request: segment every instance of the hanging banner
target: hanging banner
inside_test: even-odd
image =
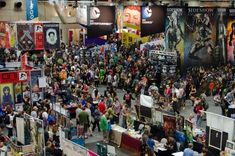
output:
[[[35,50],[43,50],[44,48],[44,39],[43,28],[43,24],[39,23],[35,23],[34,25],[35,39]]]
[[[235,38],[234,36],[235,32],[235,9],[230,9],[228,10],[227,25],[227,62],[234,62],[234,54]]]
[[[29,72],[27,71],[14,71],[10,72],[0,72],[0,83],[13,83],[26,82],[30,80],[29,77],[30,79]]]
[[[15,104],[21,104],[23,101],[23,96],[22,92],[23,94],[21,83],[14,83],[14,87],[13,85],[14,89],[14,97],[15,101],[14,99]]]
[[[60,41],[59,24],[57,23],[46,23],[43,25],[44,39],[44,47],[46,50],[51,49],[59,49],[60,47]]]
[[[185,65],[189,65],[194,66],[211,65],[215,62],[214,59],[215,55],[214,55],[216,40],[216,18],[215,14],[216,9],[214,8],[200,8],[192,7],[187,9],[187,13],[185,25],[185,36],[184,34],[185,40],[184,61]]]
[[[5,35],[6,31],[5,22],[0,22],[0,48],[5,48],[6,44],[5,41]]]
[[[43,91],[41,90],[43,89],[39,88],[39,83],[38,78],[41,77],[42,77],[42,73],[41,70],[32,70],[30,73],[31,84],[29,85],[31,85],[31,89],[32,93],[35,93]]]
[[[167,137],[171,136],[175,136],[174,135],[176,128],[176,117],[174,116],[163,115],[163,126],[165,133],[165,134]]]
[[[17,41],[17,25],[14,23],[9,23],[9,37],[10,47],[16,47]]]
[[[217,43],[216,45],[218,46],[218,50],[216,52],[216,57],[217,55],[215,62],[218,62],[218,66],[220,62],[221,63],[225,64],[227,59],[226,56],[226,41],[227,31],[226,27],[227,19],[227,9],[225,8],[217,8],[217,20],[215,21],[219,21],[217,23]]]
[[[143,6],[141,12],[142,12],[141,17],[141,37],[150,35],[163,32],[165,31],[165,25],[166,11],[166,7],[158,6]]]
[[[78,5],[77,10],[77,17],[78,23],[84,26],[87,26],[88,24],[88,9],[87,5]]]
[[[183,63],[184,57],[184,41],[185,19],[184,9],[182,8],[177,8],[169,7],[171,8],[167,8],[167,12],[166,25],[165,31],[166,37],[165,36],[166,47],[166,51],[171,51],[173,52],[178,51],[180,55],[181,63]]]
[[[26,17],[27,21],[36,20],[38,20],[38,0],[26,0]]]
[[[5,84],[0,84],[0,88],[1,102],[1,108],[5,108],[8,105],[12,107],[10,108],[14,108],[14,98],[13,89],[13,85],[12,83],[9,83]]]
[[[34,28],[32,23],[18,23],[17,25],[17,29],[18,45],[18,49],[23,51],[34,50],[35,47],[34,42]]]
[[[115,7],[113,6],[98,6],[94,7],[90,7],[90,16],[89,25],[87,29],[87,34],[88,38],[93,38],[102,36],[111,34],[113,33],[115,18]]]
[[[126,6],[124,9],[124,15],[123,19],[124,17],[123,22],[124,26],[126,29],[131,28],[136,30],[140,30],[141,15],[140,12],[141,9],[140,6]]]
[[[124,10],[123,6],[119,5],[117,5],[116,8],[116,21],[115,25],[116,29],[115,27],[117,33],[121,33],[122,32],[123,24],[123,8]]]
[[[10,40],[9,36],[10,32],[10,28],[9,23],[6,23],[5,25],[6,29],[5,36],[5,46],[6,48],[10,48],[10,41],[9,38]]]

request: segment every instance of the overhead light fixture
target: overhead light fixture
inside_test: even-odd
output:
[[[0,8],[1,8],[6,6],[6,2],[2,0],[0,0]]]
[[[14,5],[15,8],[17,9],[21,8],[22,4],[22,2],[20,1],[16,1]]]

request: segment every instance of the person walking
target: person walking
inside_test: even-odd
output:
[[[106,117],[105,113],[103,113],[100,119],[100,129],[103,133],[103,141],[106,143],[108,143],[108,121]]]

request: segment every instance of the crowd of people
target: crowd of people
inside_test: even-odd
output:
[[[75,112],[76,124],[79,125],[80,135],[86,138],[91,137],[96,130],[103,132],[104,142],[108,142],[110,126],[115,123],[130,130],[133,126],[133,119],[131,115],[134,110],[135,100],[139,100],[140,94],[144,94],[152,96],[156,102],[156,105],[163,109],[168,108],[175,114],[178,114],[185,109],[186,100],[190,100],[192,105],[192,114],[189,118],[194,122],[196,127],[200,128],[203,115],[201,111],[208,109],[209,105],[206,100],[206,96],[214,96],[215,101],[219,103],[223,115],[228,115],[228,107],[234,98],[234,78],[235,68],[231,65],[226,65],[218,67],[202,68],[204,67],[196,67],[190,68],[184,71],[178,67],[178,72],[173,76],[167,77],[163,77],[155,64],[152,63],[146,51],[141,51],[138,45],[132,45],[130,48],[120,44],[120,40],[116,40],[117,52],[112,53],[108,51],[94,55],[90,54],[87,58],[87,52],[89,52],[89,48],[84,49],[83,46],[76,45],[68,46],[62,45],[60,50],[55,50],[44,52],[43,54],[34,56],[32,60],[35,65],[42,64],[44,72],[47,77],[47,86],[45,90],[44,99],[39,99],[39,101],[31,101],[29,94],[24,94],[23,101],[23,110],[15,114],[11,107],[2,108],[0,115],[1,131],[3,132],[6,127],[9,137],[13,136],[13,128],[16,128],[15,121],[15,117],[20,116],[24,113],[26,113],[45,122],[45,126],[57,125],[53,116],[52,104],[59,103],[63,108],[72,103],[76,103],[78,107]],[[45,135],[48,155],[52,155],[58,152],[58,146],[53,139]],[[152,149],[151,135],[149,133],[146,144]],[[126,93],[120,98],[117,93],[118,89]],[[107,86],[103,94],[100,90],[100,86]],[[191,149],[190,143],[187,152]]]

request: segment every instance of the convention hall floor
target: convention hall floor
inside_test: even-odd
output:
[[[91,149],[96,152],[96,143],[98,142],[102,142],[102,133],[100,132],[98,133],[96,129],[92,137],[89,137],[89,138],[85,140],[85,146],[90,149]],[[207,111],[212,112],[219,114],[221,114],[221,110],[219,106],[215,106],[214,102],[212,97],[208,97],[207,100],[208,104],[209,102],[209,107]],[[193,111],[192,104],[190,100],[188,100],[187,102],[186,100],[186,105],[185,110],[181,110],[180,114],[184,116],[186,119]],[[117,156],[131,156],[131,153],[116,146],[111,143],[108,143],[111,145],[115,147]],[[122,90],[118,89],[117,92],[118,95],[120,100],[124,100],[123,99],[124,92]],[[101,86],[98,88],[100,93],[103,94],[106,88],[105,86]],[[202,128],[204,128],[206,127],[206,123],[204,120],[202,123]]]

